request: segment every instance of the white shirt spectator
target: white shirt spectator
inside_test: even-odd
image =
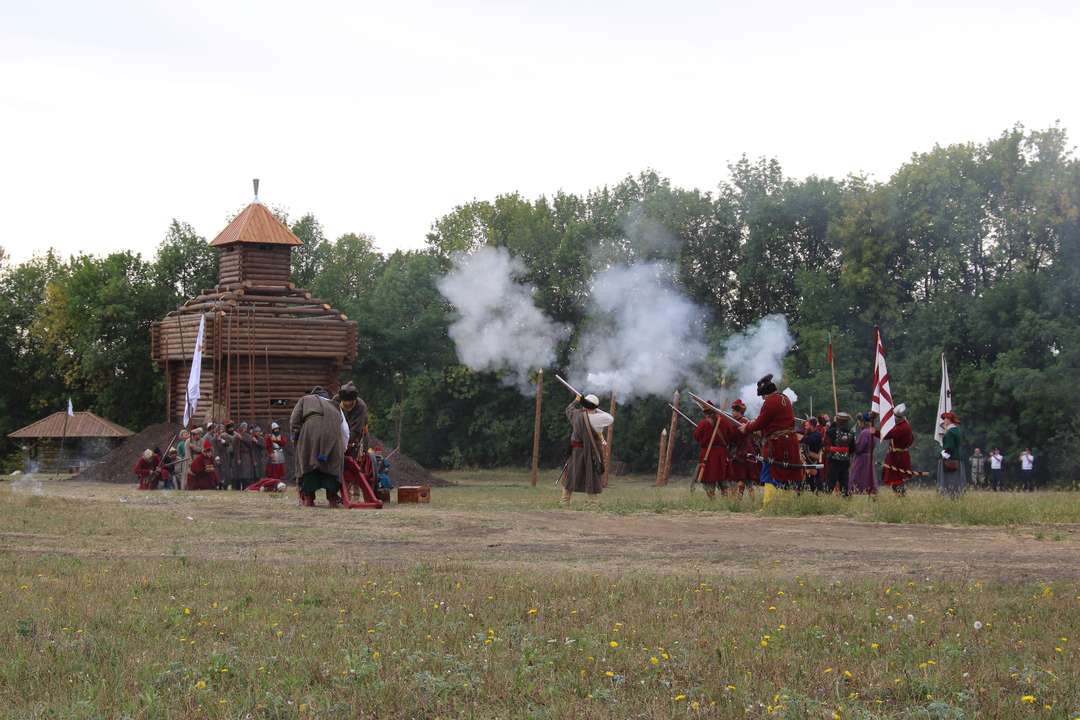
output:
[[[1003,465],[1003,456],[999,453],[992,453],[990,456],[990,466],[991,470],[1001,470]]]
[[[1020,457],[1022,465],[1022,470],[1028,471],[1033,470],[1034,456],[1029,452],[1025,451]]]

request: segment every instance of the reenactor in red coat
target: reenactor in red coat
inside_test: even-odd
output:
[[[209,437],[204,442],[201,450],[192,461],[188,474],[186,485],[188,490],[209,490],[218,489],[221,481],[215,465],[214,445]]]
[[[738,433],[732,441],[732,449],[731,480],[738,483],[740,497],[747,488],[752,497],[754,487],[760,476],[760,466],[756,459],[758,448],[753,435]],[[731,408],[736,421],[741,425],[746,425],[751,421],[743,415],[748,407],[740,398],[732,403]]]
[[[882,481],[893,488],[894,493],[903,495],[906,491],[906,482],[910,476],[911,467],[910,449],[915,441],[912,429],[906,418],[906,406],[902,403],[894,407],[893,413],[897,420],[892,429],[886,435],[883,440],[889,444],[889,451],[883,461]]]
[[[763,398],[763,405],[756,419],[740,428],[742,433],[761,432],[763,439],[762,454],[765,464],[762,481],[775,490],[801,482],[803,477],[803,471],[798,439],[795,432],[795,419],[793,406],[789,398],[778,391],[770,373],[757,382],[757,394]],[[773,493],[766,487],[766,503],[770,500]]]
[[[727,447],[738,435],[738,425],[727,418],[718,415],[714,409],[703,405],[704,418],[699,422],[694,431],[694,439],[700,444],[699,469],[700,481],[704,487],[709,498],[714,498],[718,485],[722,494],[726,494],[725,486],[730,478],[730,458]]]

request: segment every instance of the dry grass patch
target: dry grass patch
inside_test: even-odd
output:
[[[1080,587],[1059,585],[993,586],[972,582],[828,582],[794,579],[731,580],[561,573],[478,571],[459,564],[418,564],[397,568],[325,563],[322,557],[294,566],[177,559],[124,561],[8,555],[0,563],[0,700],[8,717],[256,718],[420,717],[607,718],[734,717],[843,718],[1075,717],[1080,711]]]

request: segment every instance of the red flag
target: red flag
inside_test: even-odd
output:
[[[876,329],[876,342],[872,394],[871,412],[878,413],[881,437],[885,437],[893,428],[896,422],[893,399],[891,393],[888,373],[885,360],[885,353],[879,329]]]
[[[832,344],[831,341],[831,333],[828,337],[827,359],[830,366],[834,363]]]

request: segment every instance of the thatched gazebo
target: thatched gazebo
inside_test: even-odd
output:
[[[152,326],[151,351],[154,363],[165,371],[166,422],[182,422],[190,366],[201,316],[206,320],[198,409],[193,422],[240,420],[268,423],[271,418],[284,420],[297,400],[315,385],[337,389],[340,371],[355,360],[358,340],[357,324],[339,311],[290,282],[291,250],[303,243],[258,200],[256,180],[256,198],[209,244],[219,252],[219,276],[216,288],[206,290]]]
[[[50,473],[75,472],[99,459],[121,443],[124,439],[133,435],[132,431],[87,411],[76,412],[69,416],[65,411],[59,411],[13,432],[7,437],[20,442],[23,450],[25,471]]]

